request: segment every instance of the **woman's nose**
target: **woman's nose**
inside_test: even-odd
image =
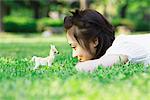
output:
[[[72,57],[74,58],[78,57],[78,56],[77,52],[73,50],[72,53]]]

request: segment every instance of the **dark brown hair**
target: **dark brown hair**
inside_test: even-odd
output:
[[[99,42],[98,47],[97,45],[96,53],[93,58],[94,59],[98,58],[104,55],[106,51],[112,44],[115,38],[114,33],[114,27],[98,12],[94,10],[88,9],[84,9],[86,10],[75,10],[75,12],[71,12],[72,14],[72,16],[66,16],[64,19],[64,26],[66,30],[66,31],[70,29],[73,26],[77,27],[78,30],[72,33],[72,34],[81,46],[85,48],[90,52],[89,45],[90,41],[97,37]]]

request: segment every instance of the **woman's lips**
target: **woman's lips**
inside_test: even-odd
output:
[[[81,59],[79,59],[79,62],[83,62],[83,60]]]
[[[77,58],[79,59],[77,60],[81,62],[83,60],[81,58]]]

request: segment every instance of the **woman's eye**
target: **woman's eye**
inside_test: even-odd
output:
[[[71,47],[75,50],[76,50],[76,47]]]

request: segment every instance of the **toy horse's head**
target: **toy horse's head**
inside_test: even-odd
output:
[[[58,51],[55,46],[56,45],[52,45],[50,46],[51,48],[49,54],[49,55],[53,55],[54,56],[60,53]]]

